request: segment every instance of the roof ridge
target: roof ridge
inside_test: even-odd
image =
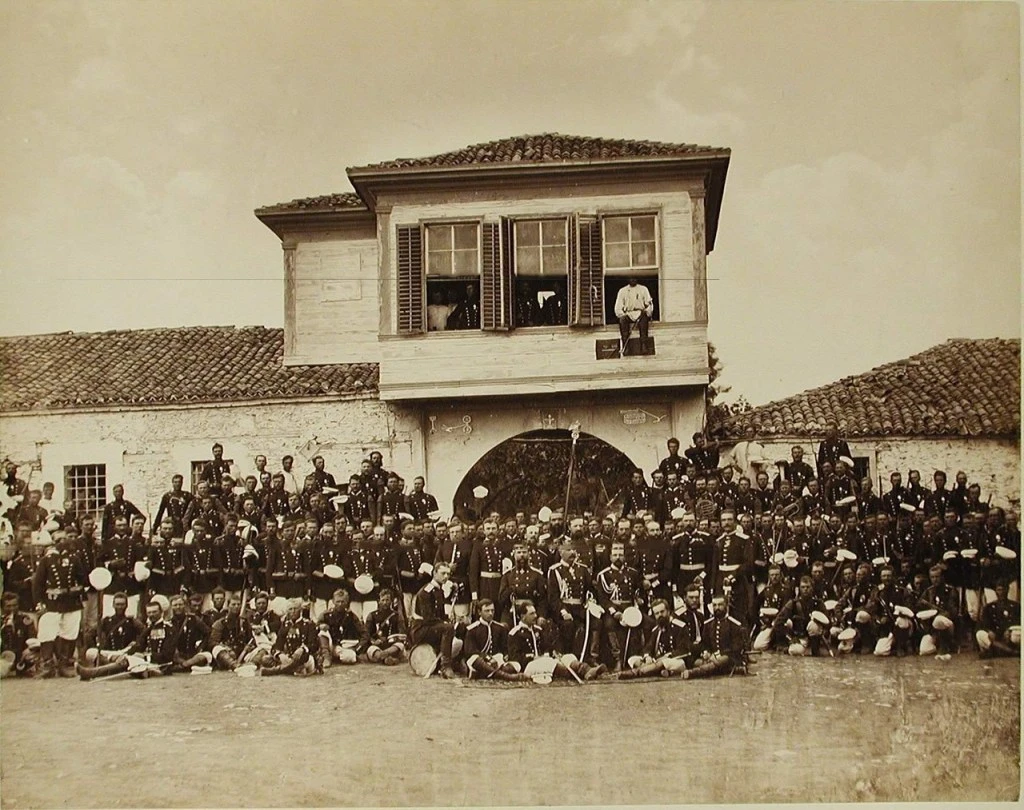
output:
[[[237,331],[259,329],[270,331],[283,331],[283,327],[273,327],[257,324],[249,325],[202,325],[180,326],[166,326],[85,331],[66,330],[59,332],[33,333],[4,336],[0,336],[0,341],[9,341],[51,337],[82,337],[102,335],[140,334],[160,332],[179,332],[205,330]]]

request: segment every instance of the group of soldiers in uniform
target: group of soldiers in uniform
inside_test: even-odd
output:
[[[719,468],[719,451],[700,434],[682,456],[676,439],[649,482],[639,469],[622,495],[622,511],[607,515],[567,515],[549,508],[476,520],[444,519],[420,477],[411,489],[374,454],[340,487],[318,456],[301,484],[289,456],[275,475],[258,456],[257,474],[240,480],[216,446],[193,495],[175,475],[151,526],[118,486],[100,521],[72,509],[47,511],[8,465],[2,484],[14,537],[3,549],[3,674],[95,678],[229,670],[241,674],[315,674],[336,663],[395,665],[409,657],[417,672],[497,681],[661,677],[695,678],[744,670],[751,652],[778,650],[796,655],[954,653],[968,643],[984,656],[1019,654],[1019,533],[1015,514],[988,505],[962,472],[949,490],[944,472],[935,472],[930,490],[912,470],[907,485],[893,472],[888,493],[875,494],[870,478],[855,480],[848,446],[832,432],[821,442],[813,468],[797,446],[772,483],[764,473],[734,481],[731,467]]]

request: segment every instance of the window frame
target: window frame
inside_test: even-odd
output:
[[[660,278],[662,266],[662,242],[661,238],[662,210],[629,210],[600,212],[602,248],[602,269],[605,277],[628,277],[634,275],[638,277],[656,275]],[[652,217],[654,221],[654,243],[655,265],[632,266],[632,231],[633,227],[632,218]],[[630,266],[626,268],[608,267],[608,246],[607,229],[608,221],[614,219],[626,219],[628,223],[629,240],[625,242],[614,242],[615,245],[625,244],[629,246]]]
[[[455,273],[455,244],[454,227],[461,225],[470,225],[475,228],[476,236],[476,272],[472,275],[478,279],[482,278],[483,256],[482,218],[458,218],[456,219],[426,220],[419,223],[423,232],[423,274],[424,284],[432,278],[436,280],[452,280],[471,277],[464,274]],[[451,247],[448,251],[451,255],[451,263],[452,273],[443,275],[432,274],[430,268],[431,251],[430,246],[430,234],[431,228],[447,227],[451,229]]]
[[[108,480],[108,466],[104,461],[99,463],[67,464],[63,465],[63,484],[64,488],[63,499],[71,501],[76,509],[78,505],[76,496],[80,491],[84,491],[87,501],[87,507],[90,500],[96,504],[94,508],[87,509],[87,513],[97,519],[103,512],[104,508],[107,504]],[[79,490],[75,483],[78,478],[83,480],[84,490]]]

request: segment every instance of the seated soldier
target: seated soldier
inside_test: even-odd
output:
[[[0,678],[19,676],[30,676],[39,658],[38,652],[39,644],[36,638],[36,623],[30,614],[19,610],[19,593],[7,590],[2,597],[2,626],[0,626],[0,648],[3,652],[3,657],[0,661]]]
[[[976,634],[976,639],[980,650],[979,657],[985,658],[996,656],[1020,656],[1020,603],[1008,600],[1007,595],[1008,588],[1005,580],[995,584],[996,600],[984,605]]]
[[[705,621],[701,631],[701,641],[698,647],[700,657],[693,668],[684,669],[680,675],[685,679],[731,674],[735,668],[742,665],[746,639],[740,621],[727,614],[727,601],[724,593],[716,593],[712,599],[712,617]]]
[[[87,663],[94,666],[111,663],[126,657],[136,641],[140,638],[145,629],[143,623],[127,613],[129,602],[127,595],[119,592],[112,597],[113,615],[105,617],[100,622],[97,638],[97,647],[86,650],[85,659]]]
[[[551,642],[553,634],[543,631],[538,624],[538,615],[536,607],[532,602],[526,601],[521,606],[520,621],[509,633],[509,660],[518,666],[521,671],[532,678],[536,676],[580,680],[593,680],[600,672],[597,667],[591,667],[580,662],[573,653],[560,655]]]
[[[259,671],[262,676],[285,675],[310,675],[322,670],[318,664],[319,648],[316,626],[309,619],[302,616],[303,603],[301,597],[289,600],[287,613],[272,649],[262,664]]]
[[[207,651],[210,629],[195,610],[202,605],[202,595],[196,594],[198,598],[193,604],[193,612],[187,612],[185,598],[179,594],[170,600],[171,617],[168,621],[175,639],[174,663],[176,671],[185,672],[190,671],[193,666],[208,666],[212,664],[213,655]]]
[[[391,589],[385,588],[380,591],[377,609],[370,613],[366,622],[366,631],[370,642],[366,652],[367,658],[371,662],[392,666],[400,663],[405,652],[407,639],[399,612],[395,608],[395,594]]]
[[[528,676],[521,674],[517,666],[508,661],[508,630],[505,625],[494,620],[496,606],[492,600],[485,598],[478,601],[479,619],[468,626],[466,630],[463,652],[470,677],[508,681],[530,680]]]
[[[356,664],[359,655],[367,651],[370,644],[370,639],[365,626],[360,618],[353,613],[350,607],[349,592],[340,588],[333,592],[331,606],[326,610],[319,623],[318,644],[324,668],[330,667],[334,660],[347,665]]]
[[[686,623],[672,616],[668,602],[663,599],[655,599],[652,603],[654,625],[648,636],[643,656],[636,656],[629,659],[630,669],[619,672],[618,679],[624,679],[648,677],[659,675],[666,677],[684,672],[688,660],[692,665],[693,657],[693,643]]]
[[[258,645],[252,626],[248,620],[241,615],[241,597],[234,593],[227,601],[226,614],[221,618],[215,621],[211,629],[210,644],[215,667],[224,670],[233,670],[245,663],[253,663],[259,666],[268,654],[267,648]]]
[[[440,673],[442,678],[450,679],[456,677],[452,665],[452,650],[454,634],[454,625],[447,620],[444,607],[447,601],[445,589],[450,577],[451,568],[446,562],[436,562],[433,568],[432,579],[418,591],[413,600],[412,610],[410,614],[410,641],[414,646],[423,643],[430,644],[439,653]]]
[[[176,646],[177,636],[172,625],[163,618],[163,612],[159,602],[151,601],[146,606],[147,621],[139,638],[131,645],[126,655],[96,667],[77,665],[76,670],[82,680],[129,672],[133,677],[144,678],[154,675],[168,675],[173,671],[176,654]]]

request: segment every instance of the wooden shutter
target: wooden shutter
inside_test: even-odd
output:
[[[570,232],[570,326],[600,326],[604,324],[604,287],[600,220],[594,215],[576,214]]]
[[[424,333],[426,329],[424,295],[423,250],[423,239],[422,228],[418,226],[397,226],[397,294],[398,334],[411,334]]]
[[[512,328],[512,287],[510,266],[507,260],[508,253],[504,250],[503,229],[505,222],[499,223],[484,222],[482,225],[481,327],[485,330],[507,330]]]

